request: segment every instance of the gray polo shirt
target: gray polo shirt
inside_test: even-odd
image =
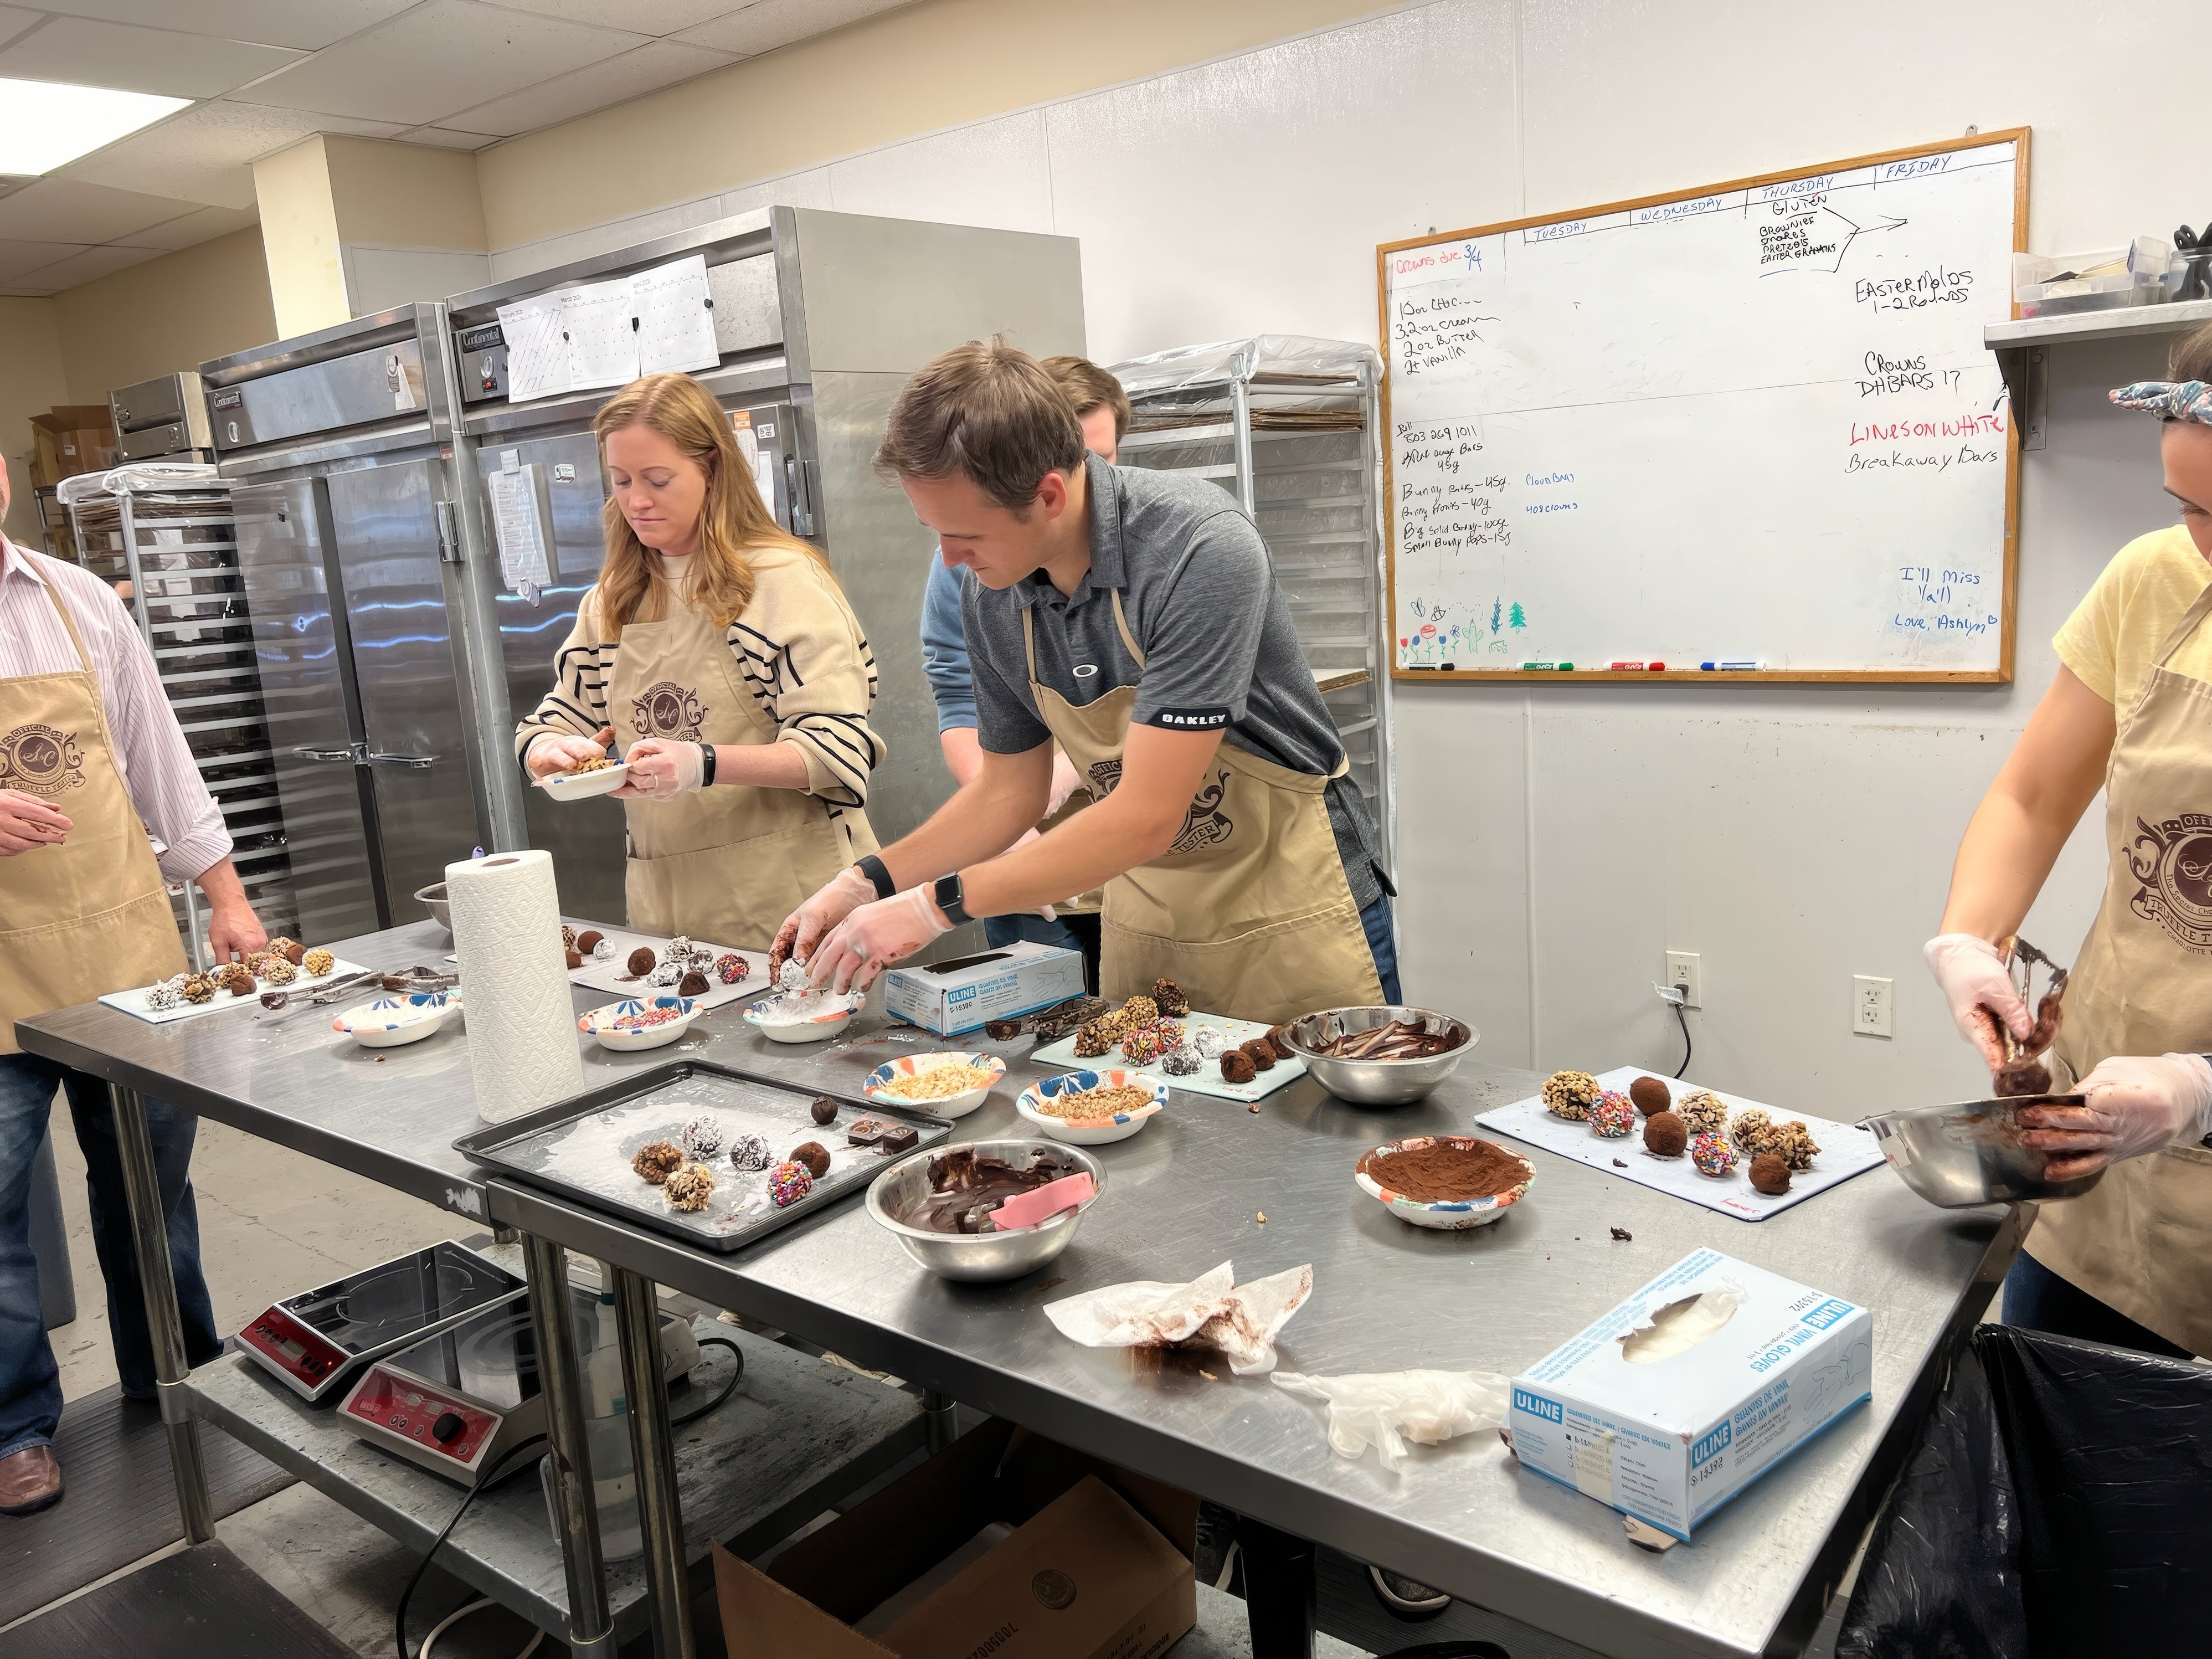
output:
[[[1300,647],[1263,538],[1237,502],[1212,483],[1165,471],[1115,467],[1092,455],[1087,463],[1091,568],[1075,595],[1064,597],[1041,570],[1006,590],[990,591],[963,572],[963,624],[971,658],[981,746],[995,753],[1026,753],[1050,737],[1028,685],[1022,613],[1033,611],[1037,678],[1072,705],[1085,706],[1112,689],[1137,687],[1133,721],[1176,730],[1223,730],[1224,743],[1297,773],[1327,776],[1340,764],[1343,748]],[[1333,780],[1325,792],[1329,818],[1353,898],[1363,910],[1381,896],[1374,827],[1350,776]],[[1115,588],[1146,664],[1139,670],[1117,630],[1110,593]]]

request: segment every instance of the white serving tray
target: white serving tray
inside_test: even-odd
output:
[[[1749,1184],[1747,1158],[1741,1158],[1729,1176],[1709,1177],[1698,1173],[1686,1152],[1668,1160],[1645,1152],[1642,1139],[1643,1115],[1628,1137],[1607,1140],[1592,1133],[1587,1122],[1560,1119],[1548,1112],[1535,1097],[1477,1115],[1475,1122],[1612,1175],[1748,1221],[1760,1221],[1885,1162],[1875,1136],[1866,1130],[1714,1090],[1732,1117],[1746,1108],[1762,1107],[1779,1123],[1801,1119],[1822,1150],[1810,1170],[1793,1172],[1790,1190],[1778,1196],[1761,1194]],[[1596,1075],[1601,1087],[1625,1093],[1635,1078],[1658,1074],[1638,1067],[1621,1067]],[[1662,1076],[1678,1101],[1703,1085]]]
[[[165,1024],[218,1012],[228,1008],[251,1008],[260,1012],[259,994],[240,998],[221,990],[210,1002],[201,1005],[184,1004],[172,1010],[155,1011],[147,1005],[150,985],[100,996],[98,1002],[153,1024]],[[337,958],[330,975],[312,978],[302,970],[291,983],[278,986],[262,981],[260,990],[283,990],[295,998],[313,993],[333,980],[367,970],[360,964]],[[363,1000],[386,994],[380,988],[363,988]]]
[[[653,951],[658,961],[670,940],[665,936],[649,935],[593,922],[571,923],[579,933],[596,928],[614,945],[614,955],[603,961],[586,957],[583,966],[568,972],[571,982],[626,999],[677,994],[677,987],[653,987],[647,979],[629,977],[626,963],[630,952],[641,945]],[[733,950],[746,959],[750,972],[737,985],[726,985],[708,969],[708,990],[691,999],[708,1009],[753,996],[771,988],[767,971],[767,948],[748,949],[695,939],[694,943],[712,949],[717,957]]]
[[[1033,1052],[1029,1058],[1038,1063],[1073,1070],[1091,1070],[1104,1066],[1127,1066],[1166,1083],[1173,1090],[1205,1094],[1248,1103],[1254,1103],[1306,1073],[1304,1060],[1278,1060],[1273,1069],[1258,1074],[1251,1084],[1231,1084],[1222,1079],[1218,1060],[1204,1060],[1198,1073],[1179,1077],[1167,1071],[1157,1060],[1139,1066],[1122,1059],[1118,1043],[1102,1057],[1078,1058],[1074,1053],[1075,1037],[1073,1034]],[[1194,1012],[1181,1018],[1190,1028],[1206,1024],[1224,1030],[1233,1047],[1265,1035],[1271,1028],[1266,1024]]]

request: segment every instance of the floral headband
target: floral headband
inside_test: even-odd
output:
[[[2145,410],[2165,419],[2193,421],[2212,426],[2212,383],[2193,380],[2178,382],[2152,381],[2137,382],[2109,392],[2110,401],[2119,406]]]

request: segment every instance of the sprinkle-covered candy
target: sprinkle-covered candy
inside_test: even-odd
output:
[[[1637,1115],[1633,1103],[1625,1093],[1606,1090],[1589,1109],[1588,1117],[1593,1133],[1601,1138],[1613,1139],[1626,1137],[1634,1127]]]
[[[1713,1177],[1726,1176],[1732,1172],[1737,1160],[1736,1150],[1721,1135],[1707,1133],[1697,1135],[1691,1142],[1689,1152],[1692,1164],[1700,1174]]]
[[[804,1164],[787,1160],[775,1167],[769,1178],[769,1190],[772,1200],[779,1207],[787,1206],[804,1198],[811,1191],[814,1177]]]

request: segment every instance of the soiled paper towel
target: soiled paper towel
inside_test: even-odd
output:
[[[1504,1423],[1510,1405],[1510,1380],[1500,1374],[1417,1370],[1396,1373],[1317,1377],[1277,1372],[1272,1381],[1289,1392],[1329,1403],[1328,1441],[1337,1455],[1355,1459],[1371,1443],[1386,1469],[1398,1474],[1407,1460],[1406,1440],[1429,1445]]]
[[[1266,1374],[1276,1366],[1273,1337],[1311,1294],[1314,1276],[1309,1264],[1243,1285],[1235,1285],[1232,1264],[1225,1261],[1197,1279],[1183,1285],[1139,1280],[1085,1292],[1047,1304],[1043,1311],[1064,1336],[1095,1347],[1180,1346],[1222,1352],[1235,1375]]]
[[[543,850],[524,850],[450,864],[445,873],[464,1002],[468,1050],[479,1115],[486,1122],[500,1122],[584,1091],[585,1082],[561,935],[561,919],[551,858]]]

